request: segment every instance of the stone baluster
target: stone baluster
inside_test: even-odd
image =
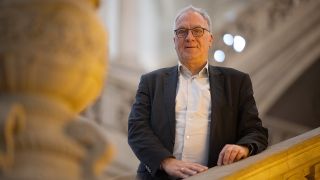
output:
[[[106,53],[107,47],[105,30],[96,16],[95,8],[99,5],[98,0],[27,0],[1,0],[0,5],[0,136],[0,179],[16,180],[21,179],[44,180],[59,180],[98,179],[111,155],[110,145],[101,131],[93,122],[78,119],[78,113],[94,101],[101,92],[106,72]]]

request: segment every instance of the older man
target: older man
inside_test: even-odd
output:
[[[144,75],[141,78],[134,103],[128,120],[128,141],[133,151],[141,162],[137,171],[139,179],[158,179],[185,178],[204,171],[213,166],[229,164],[263,151],[267,146],[268,131],[262,125],[254,99],[251,81],[248,75],[234,69],[212,66],[208,64],[208,54],[213,41],[213,36],[211,32],[211,19],[204,10],[190,6],[183,9],[176,17],[174,25],[175,29],[174,43],[179,60],[177,66],[157,70]]]

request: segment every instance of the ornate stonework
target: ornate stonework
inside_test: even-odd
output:
[[[221,65],[234,68],[250,74],[252,81],[256,100],[260,115],[266,125],[270,129],[271,144],[282,141],[288,137],[292,137],[308,130],[307,126],[296,124],[289,119],[279,118],[275,121],[274,117],[269,115],[269,111],[276,103],[287,91],[299,77],[319,60],[320,54],[319,31],[320,13],[319,9],[320,5],[320,1],[302,0],[285,0],[281,1],[275,0],[269,1],[262,1],[252,4],[247,8],[242,11],[234,21],[227,24],[216,35],[217,38],[215,48],[223,50],[226,55],[226,59]],[[234,51],[232,47],[225,45],[220,38],[226,33],[234,35],[240,35],[246,39],[246,45],[244,50],[240,53]]]
[[[214,45],[216,49],[220,49],[227,53],[227,60],[223,65],[229,65],[231,59],[235,58],[238,53],[232,50],[223,43],[222,38],[224,34],[229,33],[235,35],[239,35],[243,36],[246,40],[247,45],[252,46],[261,41],[275,31],[278,31],[279,27],[283,26],[287,23],[293,19],[293,15],[305,10],[306,7],[311,5],[315,7],[320,5],[317,2],[308,0],[283,0],[279,1],[275,0],[269,1],[264,1],[253,3],[244,10],[238,14],[236,19],[228,23],[224,26],[216,33],[214,33],[216,40]],[[213,58],[210,62],[214,63]]]
[[[80,179],[98,179],[106,163],[110,158],[110,147],[100,129],[93,123],[78,118],[77,114],[96,98],[101,91],[105,76],[106,68],[106,35],[102,26],[96,16],[94,7],[98,5],[98,1],[54,0],[2,0],[0,4],[0,134],[0,179],[63,179],[67,180]]]

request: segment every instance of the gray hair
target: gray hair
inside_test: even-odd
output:
[[[212,32],[212,28],[211,25],[212,27],[211,19],[207,12],[206,11],[206,10],[199,8],[197,8],[191,5],[188,6],[180,10],[179,12],[176,16],[174,22],[173,30],[175,30],[176,26],[176,22],[182,14],[183,14],[188,11],[191,11],[199,13],[207,22],[209,29],[210,32]]]

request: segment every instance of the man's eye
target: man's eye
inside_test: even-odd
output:
[[[183,34],[188,30],[184,29],[181,29],[179,30],[178,31],[179,34]]]
[[[194,33],[201,33],[202,31],[202,29],[200,28],[196,28],[192,30]]]

